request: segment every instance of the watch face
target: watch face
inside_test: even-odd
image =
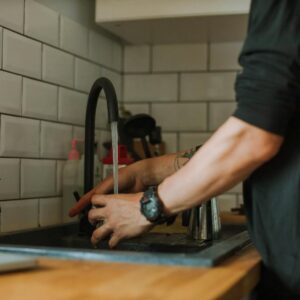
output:
[[[153,199],[152,199],[146,203],[144,208],[144,212],[148,219],[151,220],[155,220],[159,217],[160,213],[160,210],[155,200]]]

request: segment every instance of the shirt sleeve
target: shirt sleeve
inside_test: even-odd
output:
[[[236,85],[237,108],[233,115],[238,118],[246,122],[270,132],[284,136],[291,120],[299,112],[300,96],[300,62],[299,51],[300,47],[299,39],[295,38],[300,34],[300,21],[298,20],[297,11],[300,11],[300,1],[296,2],[292,1],[277,1],[278,5],[270,5],[273,1],[269,0],[261,1],[255,0],[252,2],[248,33],[239,61],[243,68],[241,73],[237,76]],[[287,3],[292,3],[289,7]]]

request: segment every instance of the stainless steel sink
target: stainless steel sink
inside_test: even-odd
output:
[[[104,261],[112,261],[136,263],[200,266],[213,266],[240,249],[250,244],[249,236],[244,226],[223,226],[222,239],[213,242],[195,241],[189,238],[183,233],[155,233],[151,232],[141,237],[121,242],[113,251],[109,249],[107,240],[101,242],[96,250],[91,244],[88,236],[79,236],[77,224],[73,224],[52,228],[35,230],[27,232],[4,236],[0,237],[0,251],[4,252],[23,253],[42,256],[49,256],[72,259],[74,258],[78,259]]]

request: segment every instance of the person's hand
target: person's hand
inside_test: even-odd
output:
[[[118,177],[119,189],[121,192],[128,193],[134,193],[143,191],[146,189],[146,185],[143,182],[141,174],[143,174],[143,169],[144,169],[142,161],[133,164],[127,167],[119,169],[118,173]],[[113,192],[113,176],[110,176],[101,182],[93,189],[87,193],[70,209],[69,213],[70,217],[73,217],[80,213],[87,205],[91,203],[91,200],[94,194],[108,194]]]
[[[94,230],[91,239],[92,244],[97,245],[101,240],[110,235],[109,246],[112,248],[116,246],[120,240],[138,236],[150,230],[154,226],[140,213],[140,200],[142,196],[141,192],[136,194],[101,195],[94,195],[91,200],[92,204],[95,208],[91,209],[88,216],[89,220],[92,225],[95,225],[99,222],[103,223],[101,226]]]
[[[118,183],[120,192],[125,193],[135,193],[145,191],[148,186],[160,184],[164,179],[174,173],[174,160],[177,156],[176,153],[152,158],[139,161],[127,167],[119,169],[118,173],[119,177]],[[109,194],[113,192],[113,177],[110,176],[101,182],[93,189],[82,197],[76,205],[70,210],[69,215],[72,217],[80,213],[91,201],[92,196],[96,194]]]

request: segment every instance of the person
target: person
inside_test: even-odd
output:
[[[236,80],[236,88],[237,108],[233,114],[192,157],[184,152],[149,159],[137,162],[119,171],[119,187],[123,194],[113,195],[104,195],[112,192],[113,180],[110,176],[83,197],[69,214],[76,215],[90,201],[97,207],[89,211],[89,221],[94,224],[103,219],[105,223],[93,232],[91,243],[95,244],[104,238],[110,236],[109,246],[115,247],[120,240],[136,236],[148,231],[156,224],[157,219],[165,221],[168,217],[198,205],[207,200],[228,190],[239,182],[244,181],[244,198],[250,236],[261,256],[263,263],[261,280],[254,294],[257,299],[300,299],[300,0],[252,0],[247,36],[239,59],[242,69]],[[153,198],[159,201],[161,208],[150,206],[152,212],[159,211],[160,216],[154,218],[144,206]],[[157,186],[157,190],[149,191],[148,186]]]

